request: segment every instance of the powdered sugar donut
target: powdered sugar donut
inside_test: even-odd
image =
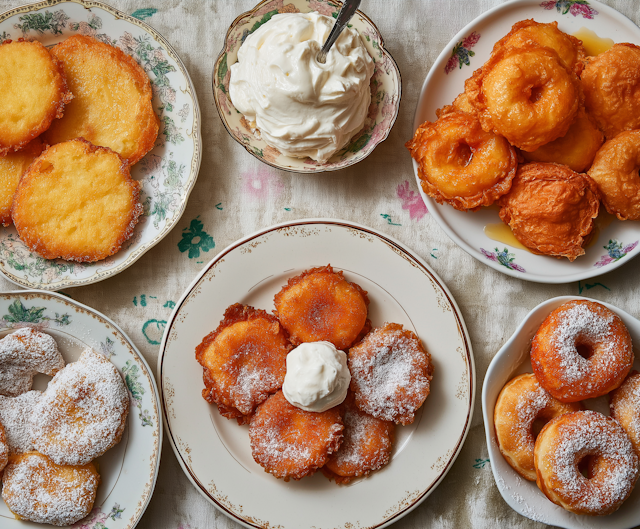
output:
[[[605,515],[615,512],[631,493],[639,474],[639,460],[627,435],[618,422],[595,411],[579,411],[558,416],[544,427],[536,440],[534,456],[538,487],[552,502],[576,514]],[[588,477],[583,476],[578,467],[579,463],[585,459],[589,460]]]
[[[635,371],[628,376],[620,387],[610,394],[610,408],[611,414],[621,425],[627,433],[637,453],[640,458],[640,373]]]
[[[5,430],[2,424],[0,422],[0,473],[4,469],[8,462],[9,454],[9,447],[7,442]]]
[[[29,420],[32,439],[35,449],[51,458],[55,463],[63,465],[83,465],[106,452],[110,448],[119,442],[123,433],[129,409],[129,397],[124,381],[113,364],[102,355],[88,348],[81,355],[78,361],[68,365],[52,379],[42,397],[36,405]]]
[[[64,360],[58,349],[56,342],[50,335],[26,327],[18,330],[6,336],[0,340],[0,395],[14,397],[30,390],[32,386],[33,376],[38,373],[42,373],[51,376],[55,375],[65,364]]]
[[[9,451],[11,455],[33,451],[33,444],[31,438],[29,424],[29,419],[36,404],[42,396],[42,392],[33,390],[16,397],[6,397],[0,396],[0,423],[4,424]]]
[[[634,357],[630,335],[622,320],[613,312],[601,304],[586,300],[575,300],[564,304],[550,313],[538,330],[532,342],[531,353],[532,368],[540,384],[555,398],[563,402],[573,402],[605,395],[620,385],[633,365]]]

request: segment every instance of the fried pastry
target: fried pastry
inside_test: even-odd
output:
[[[9,447],[8,443],[5,429],[2,423],[0,421],[0,475],[6,466],[8,462],[9,454]]]
[[[48,148],[34,161],[21,179],[15,194],[12,209],[13,221],[20,237],[28,247],[46,259],[59,258],[81,262],[94,262],[115,254],[124,242],[130,238],[143,208],[139,201],[140,184],[131,178],[128,166],[118,154],[105,147],[97,147],[82,139],[78,138]]]
[[[102,454],[119,442],[124,431],[129,410],[129,395],[123,379],[113,364],[102,355],[88,348],[81,355],[78,361],[69,364],[54,377],[35,406],[29,420],[30,433],[35,449],[51,458],[56,463],[62,465],[84,465]]]
[[[203,398],[209,402],[217,405],[221,414],[230,419],[236,418],[239,424],[248,423],[255,408],[269,396],[281,388],[286,374],[286,356],[292,347],[285,332],[275,317],[262,310],[239,304],[234,304],[225,311],[224,318],[216,330],[206,336],[196,350],[196,359],[203,367],[203,377],[206,388],[202,392]]]
[[[589,176],[575,172],[563,165],[548,163],[528,163],[519,167],[510,192],[500,199],[500,218],[510,226],[516,238],[534,253],[568,258],[571,262],[585,253],[583,246],[593,229],[594,221],[598,214],[600,196],[595,183]]]
[[[71,525],[87,516],[91,512],[95,500],[100,477],[93,463],[80,466],[66,466],[58,465],[42,454],[34,452],[11,457],[2,477],[2,496],[7,506],[18,519],[61,526]]]
[[[274,302],[279,321],[289,334],[291,343],[296,346],[303,342],[326,341],[331,342],[337,349],[344,350],[358,339],[367,321],[367,309],[369,302],[367,295],[357,284],[346,281],[342,272],[334,272],[332,267],[329,265],[308,270],[290,280],[275,297]]]
[[[609,395],[611,416],[617,420],[626,432],[630,439],[638,456],[640,457],[640,373],[637,371],[632,371],[620,386]]]
[[[435,123],[425,122],[416,131],[413,139],[405,144],[418,164],[418,173],[423,191],[441,204],[445,202],[460,210],[476,209],[482,206],[487,206],[509,191],[512,181],[516,174],[517,162],[515,150],[504,137],[483,130],[477,118],[473,115],[457,111],[453,106],[440,111],[440,116]]]
[[[148,76],[136,61],[119,49],[87,36],[74,35],[54,47],[50,53],[62,63],[68,84],[75,98],[68,106],[62,119],[55,122],[45,136],[47,143],[54,144],[81,137],[96,145],[108,147],[119,154],[132,166],[153,148],[160,124],[152,106],[152,90]]]
[[[6,438],[10,455],[18,454],[28,452],[34,450],[30,432],[29,419],[37,403],[42,396],[42,392],[36,390],[32,390],[15,397],[8,397],[0,396],[0,422],[5,428]]]
[[[0,113],[0,155],[19,150],[36,137],[48,129],[54,119],[62,117],[66,106],[73,97],[67,86],[65,75],[59,62],[43,45],[36,41],[26,41],[18,40],[0,44]]]

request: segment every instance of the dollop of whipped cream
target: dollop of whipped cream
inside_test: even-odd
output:
[[[229,90],[232,103],[261,134],[263,140],[285,155],[302,158],[308,157],[324,163],[335,153],[344,147],[364,125],[371,99],[369,83],[374,71],[374,64],[355,29],[345,28],[328,53],[325,64],[317,63],[316,57],[334,24],[334,19],[317,13],[287,13],[276,15],[246,38],[238,52],[238,62],[232,65]]]
[[[343,402],[346,396],[351,377],[347,364],[347,357],[345,353],[336,349],[332,343],[322,341],[301,344],[287,355],[286,364],[287,369],[282,389],[285,397],[291,404],[303,410],[315,412],[323,412]]]

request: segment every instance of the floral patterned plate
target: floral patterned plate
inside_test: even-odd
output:
[[[534,483],[523,479],[514,471],[501,454],[496,440],[493,413],[498,396],[504,385],[516,375],[532,372],[530,357],[531,340],[541,324],[550,312],[568,301],[590,299],[576,296],[563,296],[550,299],[538,305],[527,315],[511,337],[494,357],[487,371],[482,389],[482,406],[487,443],[493,474],[500,493],[509,506],[521,515],[544,524],[570,529],[630,529],[637,526],[640,515],[640,487],[636,486],[632,493],[619,510],[608,516],[575,515],[550,502]],[[622,310],[599,300],[592,300],[606,306],[618,314],[628,329],[635,344],[640,343],[640,321]],[[607,396],[585,401],[586,407],[610,415]],[[636,354],[635,369],[640,369],[640,359]]]
[[[11,281],[23,287],[54,290],[93,283],[111,277],[130,266],[169,233],[184,212],[188,197],[196,181],[201,159],[200,114],[195,91],[185,67],[169,43],[151,27],[137,19],[99,2],[88,0],[49,0],[24,6],[0,14],[0,40],[24,38],[37,40],[50,47],[74,34],[88,35],[117,47],[133,57],[149,75],[153,91],[153,106],[162,123],[155,147],[142,160],[132,167],[132,177],[142,183],[140,199],[145,209],[132,237],[117,254],[97,263],[83,264],[60,260],[46,260],[31,252],[19,239],[15,228],[0,228],[0,271]]]
[[[62,295],[43,291],[29,290],[17,292],[0,293],[0,338],[21,327],[32,327],[52,335],[67,363],[76,361],[85,348],[90,347],[106,356],[120,371],[130,392],[131,401],[130,412],[122,441],[98,459],[101,480],[93,510],[87,518],[74,525],[75,529],[133,529],[141,518],[151,498],[159,469],[162,434],[160,423],[158,393],[153,375],[148,365],[133,343],[115,323],[96,311]],[[44,527],[39,524],[18,521],[0,498],[0,527],[10,529],[18,529],[24,527]],[[50,377],[38,374],[34,379],[34,389],[44,390]]]
[[[222,122],[231,136],[251,154],[263,162],[276,168],[296,173],[313,173],[338,170],[354,165],[368,156],[376,146],[387,138],[398,114],[401,96],[401,77],[397,64],[384,47],[382,36],[371,20],[359,10],[349,22],[359,31],[363,42],[375,64],[375,69],[370,85],[372,102],[363,129],[353,137],[350,143],[324,164],[308,158],[302,159],[284,156],[276,149],[267,145],[251,128],[244,116],[235,109],[229,97],[230,66],[237,61],[237,52],[246,37],[275,14],[287,12],[315,12],[335,18],[342,5],[339,0],[263,0],[251,11],[242,14],[233,22],[227,33],[224,46],[214,66],[212,83],[215,103]]]
[[[500,5],[483,14],[460,31],[445,48],[435,62],[424,83],[414,119],[414,129],[426,120],[435,121],[435,110],[449,103],[464,90],[464,81],[488,59],[495,42],[508,33],[514,22],[532,18],[539,22],[557,21],[560,29],[571,34],[584,27],[596,32],[599,36],[612,38],[616,42],[634,42],[640,45],[640,29],[628,19],[613,9],[594,0],[514,0]],[[583,255],[573,262],[548,256],[535,255],[520,246],[513,245],[500,236],[493,240],[484,233],[485,226],[502,226],[497,207],[483,208],[475,213],[458,211],[448,205],[440,205],[422,192],[415,162],[417,182],[423,199],[435,219],[454,242],[476,259],[505,274],[525,280],[544,283],[565,283],[590,278],[615,269],[640,253],[640,223],[632,221],[618,221],[604,211],[596,221],[596,234]]]
[[[462,447],[472,416],[475,388],[475,372],[471,345],[460,311],[446,287],[422,259],[407,248],[382,233],[349,222],[330,219],[306,219],[273,226],[233,243],[205,267],[178,302],[165,330],[159,356],[158,369],[167,436],[186,475],[205,498],[232,519],[250,528],[308,529],[317,528],[383,528],[408,513],[434,491],[452,465]],[[309,268],[329,263],[367,291],[370,299],[369,316],[375,327],[388,321],[400,323],[418,335],[432,355],[435,368],[432,390],[412,425],[397,428],[393,459],[386,467],[366,478],[341,487],[327,480],[320,472],[295,483],[276,479],[253,462],[247,428],[224,418],[202,398],[202,369],[194,357],[195,346],[216,327],[228,305],[239,302],[272,311],[274,296],[289,278]]]

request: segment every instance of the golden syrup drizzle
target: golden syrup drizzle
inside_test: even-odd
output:
[[[600,38],[595,32],[584,27],[581,27],[577,32],[573,33],[573,36],[581,40],[582,40],[585,51],[588,56],[593,56],[598,55],[608,50],[614,45],[614,41],[609,38]]]
[[[616,219],[615,215],[612,215],[607,212],[603,210],[594,221],[594,226],[591,237],[588,243],[583,247],[588,248],[595,245],[598,241],[600,234],[610,225],[612,221]]]
[[[522,249],[529,251],[527,247],[517,240],[509,226],[503,223],[496,223],[494,224],[487,224],[484,228],[484,232],[487,237],[493,240],[515,248]]]

